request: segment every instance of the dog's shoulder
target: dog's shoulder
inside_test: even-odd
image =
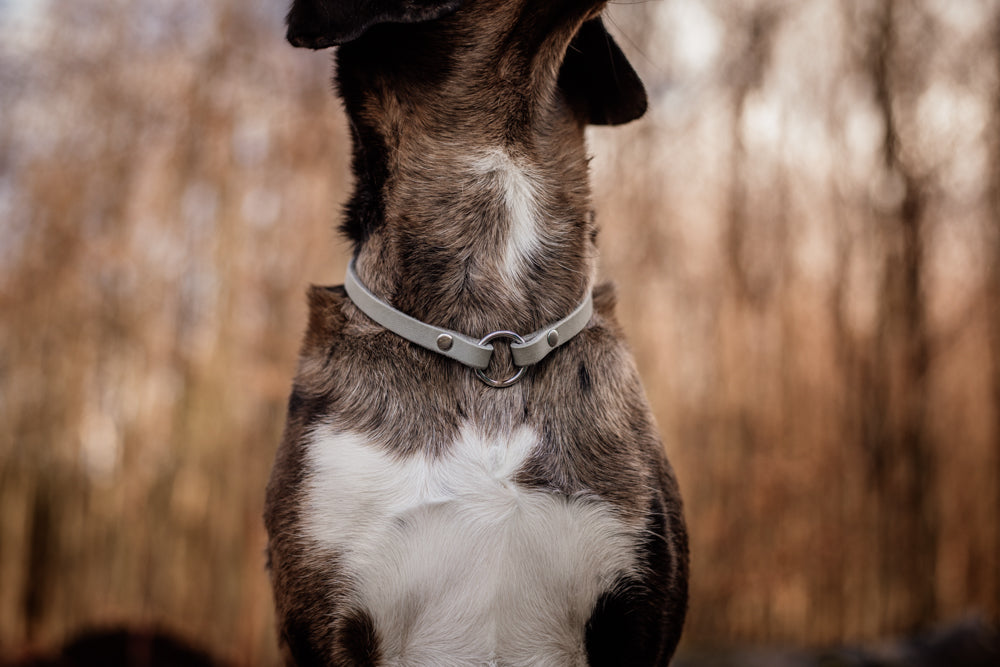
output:
[[[284,453],[292,452],[299,456],[298,449],[305,433],[329,411],[331,400],[330,393],[337,380],[335,371],[337,359],[343,354],[340,348],[348,318],[349,299],[343,286],[326,287],[313,285],[307,290],[308,314],[308,323],[300,349],[296,378],[289,397],[285,431],[283,440],[285,444],[279,452],[279,460]],[[296,462],[291,468],[299,468]]]
[[[598,315],[607,320],[611,321],[615,321],[615,312],[617,305],[617,287],[614,282],[609,281],[598,284],[593,291],[593,296],[594,308]]]
[[[322,286],[312,285],[307,292],[308,308],[308,324],[301,354],[305,355],[317,349],[325,349],[333,339],[339,336],[347,321],[347,316],[345,312],[345,305],[349,303],[349,298],[343,286]]]
[[[350,357],[353,352],[349,348],[352,339],[344,334],[352,319],[353,305],[343,286],[320,286],[312,285],[307,292],[308,312],[308,322],[300,350],[297,376],[293,391],[317,394],[328,393],[332,382],[336,382],[340,374],[338,370],[344,357]]]
[[[594,327],[607,335],[608,339],[616,344],[624,343],[625,333],[617,317],[618,297],[617,283],[609,281],[597,284],[594,288],[592,294],[594,309]]]

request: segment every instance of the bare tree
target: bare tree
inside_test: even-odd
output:
[[[924,259],[923,228],[927,186],[905,161],[895,108],[908,76],[919,76],[913,69],[913,52],[904,55],[898,39],[898,0],[880,0],[868,55],[876,102],[884,128],[882,158],[887,187],[895,190],[891,207],[876,220],[884,253],[881,297],[871,380],[877,387],[869,418],[869,452],[879,503],[880,579],[886,586],[883,610],[885,626],[915,629],[929,625],[935,617],[935,576],[937,543],[936,490],[932,450],[926,426],[928,368],[931,356],[923,291]]]
[[[994,65],[995,88],[993,94],[992,122],[989,128],[991,167],[988,191],[988,207],[991,226],[987,233],[991,246],[990,271],[987,276],[986,298],[990,305],[990,322],[989,326],[992,363],[991,374],[993,410],[993,432],[995,455],[994,499],[995,511],[993,557],[995,562],[1000,562],[1000,7],[993,16],[992,58]],[[1000,623],[1000,573],[994,571],[994,618]]]

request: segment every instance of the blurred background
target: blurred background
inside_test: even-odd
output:
[[[608,23],[650,88],[652,111],[639,123],[590,133],[603,276],[618,283],[622,318],[688,505],[693,575],[685,651],[732,645],[833,646],[919,633],[972,618],[989,625],[1000,619],[1000,0],[623,0],[609,5]],[[157,628],[196,643],[235,665],[273,665],[276,653],[261,517],[264,485],[279,438],[304,320],[307,284],[340,284],[349,247],[333,232],[350,184],[345,119],[330,89],[330,55],[292,49],[283,40],[284,0],[0,0],[0,660],[53,646],[90,627]]]

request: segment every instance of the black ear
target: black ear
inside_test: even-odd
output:
[[[439,18],[457,9],[463,0],[293,0],[287,19],[287,39],[293,46],[320,49],[347,43],[357,38],[371,26],[381,23],[415,23]]]
[[[620,48],[607,31],[601,18],[597,17],[584,23],[570,45],[559,74],[559,85],[574,105],[580,106],[592,125],[618,125],[637,119],[645,113],[648,103],[646,91],[639,77]]]

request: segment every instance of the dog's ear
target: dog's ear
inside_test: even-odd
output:
[[[381,23],[416,23],[439,18],[457,9],[464,0],[293,0],[287,19],[287,39],[293,46],[321,49],[347,43],[357,38],[372,26]]]
[[[645,87],[620,48],[607,31],[601,18],[597,17],[584,23],[570,45],[559,74],[559,85],[573,104],[581,106],[591,124],[600,125],[618,125],[637,119],[645,113],[648,102]]]

